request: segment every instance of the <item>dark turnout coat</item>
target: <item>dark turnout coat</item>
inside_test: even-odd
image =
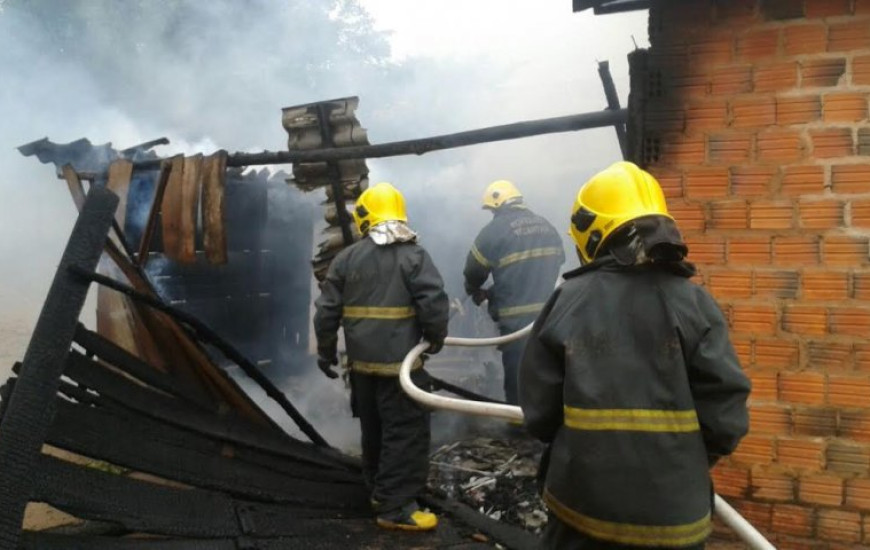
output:
[[[369,374],[395,376],[404,357],[421,338],[438,339],[446,335],[449,304],[440,275],[428,253],[416,243],[410,242],[378,246],[369,238],[364,238],[338,254],[331,264],[317,300],[314,324],[320,354],[328,358],[335,357],[339,327],[343,325],[347,350],[354,371]]]
[[[481,287],[492,273],[494,283],[489,292],[489,312],[503,329],[511,331],[529,323],[542,308],[558,277],[559,269],[565,258],[561,239],[557,232],[547,220],[520,204],[505,206],[495,211],[493,220],[480,231],[467,257],[464,272],[466,290],[469,294]]]
[[[671,270],[651,265],[626,268],[605,259],[568,274],[563,285],[555,291],[538,317],[526,348],[520,371],[520,400],[529,432],[551,445],[544,497],[550,509],[560,520],[588,538],[634,546],[684,547],[703,543],[710,531],[712,489],[708,468],[719,456],[730,454],[748,429],[746,401],[750,388],[730,342],[726,321],[712,297],[702,288]]]

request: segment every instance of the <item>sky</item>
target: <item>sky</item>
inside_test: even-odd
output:
[[[219,147],[237,151],[280,150],[287,146],[279,115],[281,107],[349,95],[361,96],[357,114],[373,143],[428,136],[520,121],[602,110],[607,105],[596,68],[598,60],[608,60],[623,106],[628,99],[628,52],[648,45],[646,12],[601,16],[572,13],[570,0],[442,0],[435,2],[388,0],[337,0],[329,21],[320,18],[318,3],[270,0],[196,2],[192,0],[163,0],[153,3],[31,0],[37,8],[21,14],[22,0],[0,0],[0,297],[0,380],[23,352],[76,215],[65,187],[48,167],[18,154],[14,147],[46,136],[59,143],[84,137],[121,148],[164,135],[173,141],[159,153],[211,151]],[[565,232],[573,195],[586,178],[620,157],[613,128],[604,128],[368,162],[372,182],[390,180],[406,193],[411,221],[441,269],[451,294],[461,283],[459,270],[474,234],[490,219],[479,207],[483,188],[494,179],[511,179],[522,189],[530,206]],[[93,320],[93,300],[82,319]]]

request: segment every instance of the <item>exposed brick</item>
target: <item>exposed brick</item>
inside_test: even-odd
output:
[[[866,93],[837,93],[823,95],[823,117],[826,122],[854,122],[866,120],[868,115],[868,99]]]
[[[852,201],[850,205],[851,221],[851,227],[870,228],[870,199],[865,199],[861,200]]]
[[[870,156],[870,128],[863,127],[858,129],[857,135],[856,152],[858,155],[865,156]]]
[[[731,457],[735,462],[750,465],[763,465],[772,464],[774,457],[774,439],[771,437],[748,435],[741,440],[740,444]]]
[[[749,92],[752,90],[752,69],[750,65],[738,66],[734,66],[720,67],[712,71],[710,90],[711,94],[716,95],[730,95]]]
[[[828,397],[828,403],[833,406],[848,407],[870,407],[870,380],[866,377],[861,377],[837,375],[831,375],[829,378]]]
[[[868,249],[868,239],[856,237],[832,237],[823,238],[823,253],[822,257],[825,263],[829,265],[852,266],[867,265],[870,254],[870,249]]]
[[[849,296],[849,278],[847,273],[826,270],[824,271],[804,271],[801,277],[802,281],[802,298],[806,300],[834,300],[847,299]]]
[[[793,0],[761,0],[760,6],[762,16],[767,20],[782,20],[802,18],[805,15],[803,2],[796,2]]]
[[[797,295],[799,284],[798,272],[792,271],[755,271],[753,292],[757,297],[777,298],[795,298]]]
[[[837,439],[829,442],[826,449],[825,463],[828,470],[839,473],[846,474],[866,474],[870,468],[870,449],[865,445],[861,445]],[[847,505],[849,492],[847,483],[846,494],[846,499]]]
[[[722,264],[725,260],[725,244],[724,239],[715,237],[698,237],[685,239],[689,250],[688,258],[693,262],[699,264]]]
[[[794,61],[758,64],[753,71],[753,85],[755,93],[772,92],[782,92],[798,87],[799,64]]]
[[[854,0],[854,13],[857,15],[865,15],[870,14],[870,0]]]
[[[870,413],[865,410],[841,410],[840,415],[839,432],[841,437],[864,443],[870,442]]]
[[[813,146],[814,155],[818,158],[829,158],[851,156],[854,152],[852,130],[849,128],[829,128],[827,129],[811,130],[810,135]]]
[[[745,468],[735,467],[725,464],[718,464],[711,472],[712,478],[717,491],[720,495],[730,497],[741,497],[745,496],[749,488],[749,471]]]
[[[820,248],[819,239],[812,237],[775,237],[773,240],[773,260],[776,265],[791,266],[797,265],[802,266],[818,264],[820,260]]]
[[[870,41],[870,23],[865,19],[859,19],[855,21],[831,24],[829,27],[827,51],[832,52],[841,52],[855,50],[865,49]]]
[[[732,343],[740,365],[747,367],[751,364],[752,345],[752,341],[750,337],[735,336],[732,340]],[[755,391],[755,387],[753,385],[753,391]]]
[[[739,36],[736,42],[736,47],[738,58],[742,60],[752,62],[761,60],[767,58],[775,57],[778,53],[780,40],[780,28],[773,28],[771,29],[751,30]]]
[[[860,514],[855,512],[836,510],[822,509],[818,511],[816,533],[819,538],[826,540],[838,541],[852,543],[856,543],[861,541],[861,530],[862,526]]]
[[[862,337],[866,337],[870,332],[870,308],[852,307],[832,307],[830,311],[830,329],[833,334],[849,335]],[[870,406],[870,400],[867,405]]]
[[[870,193],[870,164],[863,164],[853,165],[834,165],[831,169],[831,175],[832,189],[834,193]]]
[[[668,211],[674,217],[682,231],[703,231],[705,227],[705,218],[703,210],[701,206],[697,204],[693,204],[682,201],[671,201],[668,205]]]
[[[708,92],[710,85],[710,80],[707,72],[693,67],[682,66],[677,68],[670,73],[669,83],[669,87],[675,97],[691,98],[696,97],[705,96]]]
[[[715,2],[716,14],[715,21],[726,22],[733,27],[739,24],[744,24],[755,20],[755,10],[756,0],[720,0]]]
[[[853,274],[852,292],[853,297],[859,300],[870,300],[870,273],[866,272],[857,272]]]
[[[783,125],[803,124],[818,121],[822,116],[821,101],[819,95],[809,95],[805,96],[800,96],[780,97],[776,98],[776,124]]]
[[[865,511],[870,511],[870,479],[850,479],[845,482],[845,505],[856,508]],[[866,449],[866,446],[862,448]]]
[[[870,85],[870,55],[864,56],[857,56],[852,59],[852,84],[857,85]]]
[[[785,435],[789,434],[790,428],[790,415],[788,409],[779,405],[767,405],[753,404],[750,408],[750,433],[757,435],[763,434],[780,435]],[[867,425],[870,426],[870,420]],[[870,429],[867,434],[870,435]]]
[[[708,224],[709,229],[744,229],[748,227],[747,205],[745,201],[732,201],[718,201],[710,204],[710,218]]]
[[[750,229],[787,229],[794,226],[794,207],[791,202],[779,201],[755,201],[750,206]]]
[[[832,437],[836,435],[837,427],[837,410],[830,408],[807,407],[795,409],[793,412],[792,418],[795,435],[811,436],[816,437]]]
[[[729,263],[735,265],[750,265],[769,264],[771,257],[771,246],[770,239],[764,238],[747,238],[740,238],[730,239],[728,243],[728,250],[727,255]]]
[[[683,196],[683,176],[682,172],[678,170],[659,169],[652,172],[659,183],[666,198],[679,198]]]
[[[800,227],[806,229],[832,229],[844,226],[844,203],[837,201],[802,201],[799,205],[799,211]]]
[[[732,133],[710,134],[707,138],[710,162],[722,164],[741,163],[746,162],[750,157],[752,145],[752,135],[745,133]]]
[[[751,472],[752,488],[752,498],[760,500],[786,502],[793,500],[795,491],[795,480],[791,475],[773,470],[766,470],[756,469]]]
[[[834,59],[814,59],[805,61],[800,64],[800,73],[801,77],[800,86],[803,88],[826,87],[832,87],[837,85],[841,77],[845,74],[846,66],[846,61],[843,57]]]
[[[803,537],[808,537],[812,535],[814,520],[814,509],[802,506],[786,504],[774,504],[772,514],[772,528],[777,533]]]
[[[777,102],[773,96],[764,97],[752,96],[743,96],[739,98],[732,100],[731,104],[732,118],[732,126],[736,127],[749,128],[765,127],[770,126],[776,123]]]
[[[727,116],[728,118],[727,102],[723,100],[697,99],[692,99],[688,104],[686,111],[686,127],[687,131],[692,132],[714,129],[720,129],[726,126]]]
[[[686,195],[691,198],[711,198],[724,197],[728,196],[729,180],[728,168],[723,167],[695,167],[686,169],[685,176]]]
[[[760,339],[755,341],[754,350],[754,359],[755,365],[759,367],[783,369],[797,367],[799,356],[799,349],[797,344],[794,340],[776,339]]]
[[[852,366],[852,344],[826,341],[810,341],[807,345],[808,363],[809,367],[818,370],[831,371],[844,370]]]
[[[806,4],[806,16],[808,19],[819,18],[851,14],[851,4],[850,0],[805,0]]]
[[[763,305],[735,304],[732,309],[732,327],[735,332],[743,332],[755,334],[766,334],[770,335],[775,334],[777,326],[777,315],[776,310],[773,306]]]
[[[751,501],[740,501],[735,503],[735,507],[741,515],[755,527],[762,530],[770,530],[772,523],[772,511],[773,505],[768,503],[755,502]]]
[[[827,45],[827,29],[826,25],[818,23],[812,23],[810,24],[796,24],[785,27],[783,34],[783,44],[784,50],[787,55],[813,54],[824,51]]]
[[[806,372],[784,372],[780,373],[780,390],[779,394],[782,401],[799,404],[820,405],[824,404],[825,394],[825,375],[814,372],[804,371]]]
[[[675,134],[668,134],[663,137],[661,141],[661,155],[675,165],[695,165],[702,164],[705,159],[705,142],[703,138],[698,138],[682,136]]]
[[[689,53],[690,61],[693,65],[705,67],[718,66],[724,65],[732,62],[733,56],[734,32],[729,28],[709,30],[699,35],[689,47]]]
[[[776,163],[797,161],[803,158],[806,147],[799,131],[791,130],[768,130],[758,133],[756,140],[756,144],[758,160],[762,162],[771,162]]]
[[[779,373],[775,371],[756,369],[745,371],[752,384],[752,389],[750,397],[753,403],[761,401],[776,401],[778,398],[778,383]]]
[[[786,331],[799,334],[810,335],[823,335],[827,333],[827,320],[826,309],[823,307],[800,305],[794,305],[785,307],[783,314],[783,327]]]
[[[825,179],[824,168],[821,166],[790,166],[785,169],[781,183],[780,193],[789,196],[819,194],[823,192],[825,187]]]
[[[854,347],[854,358],[856,370],[864,372],[870,371],[870,344],[856,343]]]
[[[818,475],[814,476],[807,476],[800,479],[798,483],[799,487],[798,493],[800,501],[808,503],[835,506],[841,506],[843,499],[843,480],[837,477],[826,475]]]
[[[778,172],[777,168],[766,166],[735,166],[730,169],[730,189],[733,196],[743,197],[762,196],[768,195],[771,190],[772,181]]]
[[[730,298],[749,298],[752,294],[752,273],[748,271],[721,271],[710,273],[708,279],[708,283],[710,291],[717,299]]]
[[[823,466],[825,453],[825,445],[823,441],[819,439],[803,439],[781,438],[777,440],[776,449],[777,462],[781,465],[793,468],[814,471],[820,470]]]

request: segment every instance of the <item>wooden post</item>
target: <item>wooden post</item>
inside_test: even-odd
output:
[[[89,282],[71,274],[67,268],[74,266],[93,271],[96,267],[111,227],[119,200],[110,190],[93,187],[88,194],[69,240],[35,328],[23,361],[22,368],[0,426],[0,547],[9,550],[17,548],[25,508],[30,496],[36,462],[53,416],[53,409],[48,406],[54,400],[89,286]]]

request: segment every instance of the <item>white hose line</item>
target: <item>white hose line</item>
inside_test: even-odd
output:
[[[521,422],[524,418],[520,406],[481,402],[442,396],[426,392],[415,385],[410,377],[412,366],[428,347],[429,343],[423,340],[407,354],[402,363],[399,374],[400,385],[411,398],[430,408]],[[777,550],[769,541],[719,495],[715,495],[715,511],[720,520],[734,531],[753,550]],[[532,323],[512,334],[489,338],[469,338],[447,337],[444,345],[452,346],[477,347],[499,345],[517,340],[531,333]]]

